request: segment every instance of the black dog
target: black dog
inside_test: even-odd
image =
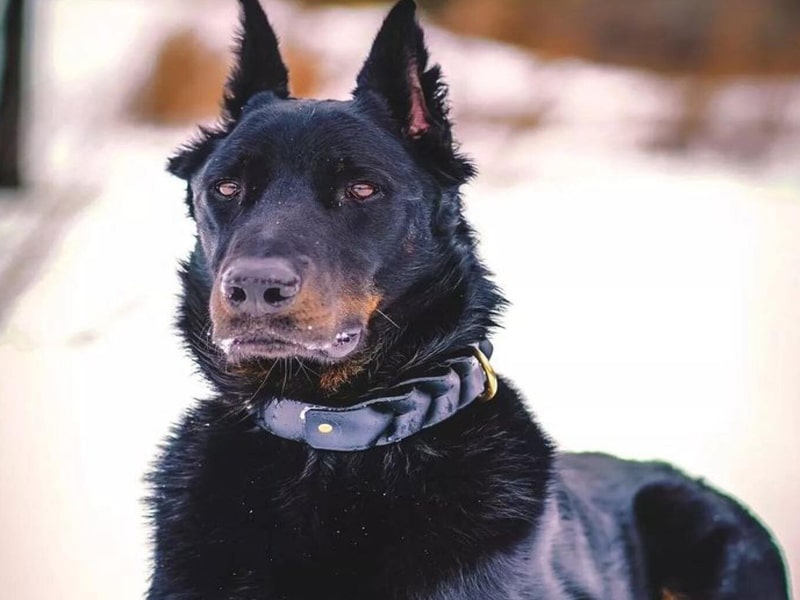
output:
[[[486,339],[504,302],[475,254],[473,235],[462,215],[459,189],[473,174],[473,167],[454,145],[439,68],[431,68],[412,0],[400,0],[385,21],[348,102],[291,99],[275,36],[257,0],[242,0],[243,28],[237,65],[229,81],[221,124],[184,148],[170,162],[170,171],[188,181],[188,204],[199,231],[198,244],[183,272],[184,294],[180,326],[200,368],[217,393],[191,410],[174,432],[152,477],[156,550],[150,600],[393,599],[778,600],[788,598],[782,560],[768,533],[735,502],[664,464],[627,463],[604,455],[558,455],[508,383],[494,379]]]

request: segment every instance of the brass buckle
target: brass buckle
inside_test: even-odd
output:
[[[477,401],[482,402],[488,402],[494,398],[498,390],[498,381],[497,376],[488,359],[484,353],[476,346],[473,349],[474,356],[478,361],[484,372],[486,379],[485,387],[483,393],[477,397]]]

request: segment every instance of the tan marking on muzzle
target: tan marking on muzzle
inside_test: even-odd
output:
[[[347,382],[361,373],[371,358],[370,354],[362,351],[353,359],[325,367],[321,373],[319,383],[321,388],[328,393],[334,392]],[[374,314],[382,298],[379,294],[372,292],[362,296],[351,296],[343,298],[340,302],[341,313],[351,316],[359,316],[362,322],[366,325]]]
[[[367,324],[375,312],[382,298],[382,296],[371,290],[364,295],[343,296],[338,303],[340,309],[340,313],[345,315],[362,317],[362,323]]]
[[[328,366],[320,373],[319,384],[321,389],[326,392],[331,393],[339,389],[342,385],[356,376],[364,369],[368,361],[367,357],[362,355],[359,358]]]
[[[211,291],[209,307],[210,317],[215,324],[220,317],[228,317],[232,315],[223,299],[220,287],[220,278],[218,277],[215,281]]]

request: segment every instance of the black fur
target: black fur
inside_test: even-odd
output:
[[[443,423],[392,446],[351,453],[324,452],[272,436],[254,425],[253,408],[282,396],[340,407],[356,403],[363,394],[420,374],[489,335],[504,302],[476,255],[474,235],[463,217],[459,189],[473,174],[473,167],[454,145],[440,69],[428,66],[428,54],[412,0],[401,0],[387,17],[358,79],[352,100],[343,102],[290,99],[287,76],[275,37],[257,0],[241,0],[243,20],[237,65],[230,79],[219,126],[204,131],[170,160],[169,170],[188,181],[187,201],[198,226],[198,245],[184,267],[180,330],[215,395],[193,407],[174,430],[150,479],[156,550],[149,600],[396,599],[638,599],[779,600],[787,597],[780,554],[763,528],[734,502],[664,465],[630,463],[597,455],[559,455],[525,409],[519,394],[503,380],[495,400],[470,407]],[[238,259],[276,256],[295,265],[304,283],[297,310],[246,319],[229,311],[218,285],[223,272]],[[359,346],[343,358],[334,358],[315,348],[338,331],[360,327]],[[236,354],[229,341],[258,338],[260,351]],[[366,185],[375,193],[364,201],[353,195],[353,185]],[[234,196],[222,196],[220,182],[236,184]]]

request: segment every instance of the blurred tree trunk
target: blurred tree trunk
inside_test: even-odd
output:
[[[21,94],[23,19],[23,0],[0,0],[0,16],[4,17],[0,40],[2,44],[0,82],[0,187],[21,187],[20,166]]]

